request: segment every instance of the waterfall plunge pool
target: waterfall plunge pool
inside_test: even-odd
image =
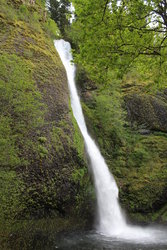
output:
[[[161,238],[157,243],[155,239],[152,239],[152,242],[142,241],[144,240],[133,242],[129,240],[122,240],[117,238],[107,237],[100,235],[93,231],[77,231],[69,233],[70,232],[65,232],[56,234],[54,239],[52,238],[53,241],[45,248],[43,249],[50,250],[54,249],[65,250],[118,250],[166,250],[167,248],[167,240],[165,232],[165,231],[164,227],[163,230],[159,229],[159,233],[161,234]]]

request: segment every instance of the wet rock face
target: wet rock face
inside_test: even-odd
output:
[[[132,126],[137,125],[137,126],[141,125],[145,128],[147,128],[151,130],[155,130],[165,132],[167,132],[167,101],[165,97],[165,93],[161,95],[155,95],[157,96],[145,95],[146,94],[141,95],[137,94],[133,94],[129,96],[126,96],[125,101],[128,114],[128,118],[130,121]]]

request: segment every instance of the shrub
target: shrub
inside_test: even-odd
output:
[[[44,23],[44,28],[45,30],[48,34],[50,36],[53,38],[59,38],[60,36],[60,32],[58,28],[56,23],[51,19],[49,18],[45,24]]]

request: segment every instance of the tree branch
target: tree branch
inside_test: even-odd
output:
[[[104,17],[106,12],[107,6],[109,2],[109,0],[107,0],[105,4],[103,12],[102,21],[104,21]]]

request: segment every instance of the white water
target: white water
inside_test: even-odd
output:
[[[149,228],[145,229],[140,227],[131,226],[126,223],[126,220],[121,210],[118,200],[118,188],[113,176],[110,173],[107,165],[104,159],[95,143],[88,133],[83,114],[79,98],[75,84],[75,66],[72,62],[71,47],[69,43],[62,40],[55,40],[54,43],[57,50],[59,54],[63,64],[66,70],[70,92],[71,100],[71,104],[74,116],[77,122],[83,136],[88,154],[90,159],[92,170],[94,177],[95,186],[97,198],[98,212],[98,222],[97,231],[102,234],[109,236],[132,240],[148,242],[157,242],[164,241],[164,233],[166,237],[167,236],[165,231],[154,229]]]

